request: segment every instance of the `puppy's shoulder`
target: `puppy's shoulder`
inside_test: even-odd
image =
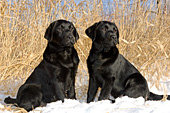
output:
[[[117,57],[118,62],[119,62],[123,65],[131,64],[122,54],[118,54],[118,59]]]
[[[119,54],[118,57],[119,61],[123,62],[121,63],[126,63],[130,65],[133,65],[121,54]]]
[[[125,60],[127,60],[122,54],[118,54],[118,58],[121,60],[127,61]]]
[[[99,55],[94,54],[90,53],[86,61],[88,65],[92,65],[95,61],[97,61]]]
[[[123,55],[119,54],[119,62],[121,66],[122,64],[122,67],[126,68],[130,74],[133,73],[140,73],[135,66],[126,59]]]

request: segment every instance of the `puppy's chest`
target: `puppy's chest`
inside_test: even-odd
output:
[[[56,65],[59,65],[63,67],[70,68],[74,67],[74,64],[72,56],[67,54],[61,54],[55,55],[57,54],[51,54],[50,57],[52,58],[50,58],[52,62]]]
[[[119,62],[120,64],[119,59],[112,57],[104,58],[102,54],[100,56],[99,54],[94,62],[93,61],[92,67],[94,71],[101,75],[101,76],[110,78],[111,77],[116,76],[117,70],[119,69],[117,69],[119,66]]]
[[[91,64],[93,69],[101,68],[104,63],[108,61],[108,59],[103,59],[102,55],[98,54],[100,55],[96,55],[92,56],[92,54],[89,58],[90,64]]]

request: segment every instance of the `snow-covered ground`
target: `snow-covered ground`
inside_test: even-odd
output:
[[[118,98],[117,98],[115,103],[113,104],[109,102],[111,101],[105,100],[106,101],[91,102],[90,104],[84,103],[86,102],[80,103],[79,101],[75,100],[65,99],[65,102],[63,103],[60,101],[55,102],[47,104],[46,107],[39,107],[34,110],[35,111],[31,111],[28,113],[170,113],[170,101],[167,100],[162,102],[163,101],[146,101],[141,97],[135,99],[124,96],[126,97]],[[13,112],[5,111],[0,111],[1,112],[7,113],[11,113]],[[0,108],[1,109],[4,107],[1,103]]]
[[[124,97],[116,99],[116,103],[112,104],[111,105],[110,101],[104,100],[106,101],[93,102],[89,104],[85,103],[80,103],[79,101],[71,100],[65,100],[65,103],[62,104],[60,100],[60,102],[51,103],[46,106],[47,107],[41,108],[39,108],[35,109],[43,112],[41,113],[51,113],[55,112],[60,113],[170,113],[170,107],[169,109],[170,103],[170,101],[161,102],[161,101],[156,102],[150,101],[145,102],[145,100],[141,97],[136,99],[128,98],[127,96],[125,97]],[[38,113],[38,111],[37,112],[33,111],[29,113]]]
[[[145,101],[144,98],[141,97],[137,98],[130,98],[126,96],[118,98],[117,98],[115,103],[111,103],[109,100],[90,102],[92,103],[87,104],[85,99],[73,100],[67,99],[66,98],[64,103],[60,102],[62,101],[53,102],[48,104],[44,107],[38,107],[33,111],[28,112],[31,113],[170,113],[170,102],[169,100],[163,101]],[[0,113],[12,113],[14,112],[10,111],[5,110],[4,112],[4,107],[5,103],[3,101],[6,96],[1,90],[0,92]],[[167,82],[161,82],[167,89],[167,93],[170,94],[170,81],[165,81]],[[155,93],[159,94],[163,94],[163,89],[159,91],[154,87],[153,86],[150,90]]]

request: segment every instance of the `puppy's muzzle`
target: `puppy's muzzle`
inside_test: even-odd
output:
[[[118,40],[116,35],[111,35],[110,37],[111,41],[112,39],[115,45],[118,44],[119,44]]]
[[[70,43],[74,45],[75,43],[75,37],[73,36],[68,36],[68,41],[69,39]]]
[[[67,36],[66,34],[65,40],[65,44],[68,46],[73,46],[75,43],[75,38],[72,34],[68,34]]]

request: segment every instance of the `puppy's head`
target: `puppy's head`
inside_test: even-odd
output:
[[[94,24],[85,30],[85,32],[87,35],[88,36],[91,38],[93,42],[96,42],[103,45],[103,47],[117,46],[115,45],[119,44],[119,32],[117,27],[114,23],[106,21],[101,21],[99,22],[98,22]]]
[[[61,47],[69,46],[73,46],[77,41],[79,38],[78,32],[77,31],[73,24],[71,22],[64,20],[58,20],[53,22],[52,22],[47,29],[45,33],[45,36],[44,36],[48,41],[49,42],[55,43],[58,46],[63,46]]]

